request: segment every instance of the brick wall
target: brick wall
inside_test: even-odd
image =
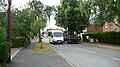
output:
[[[87,28],[87,32],[103,32],[116,31],[120,31],[120,28],[118,27],[113,23],[105,23],[104,26],[100,27],[102,26],[100,26],[96,28],[95,29],[94,25],[91,25]]]
[[[92,25],[91,25],[87,28],[87,32],[103,32],[103,28],[101,26],[96,28]]]

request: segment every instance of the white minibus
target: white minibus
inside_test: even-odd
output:
[[[52,30],[48,31],[48,36],[50,44],[51,43],[59,43],[63,44],[64,42],[63,31],[61,30]]]

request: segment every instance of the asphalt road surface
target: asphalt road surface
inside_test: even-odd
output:
[[[57,52],[75,66],[78,67],[120,67],[120,51],[116,51],[108,49],[100,48],[95,47],[82,44],[62,44],[64,45],[60,44],[50,44],[50,46],[54,48],[56,51]],[[44,42],[48,42],[48,39],[46,38],[43,39]]]

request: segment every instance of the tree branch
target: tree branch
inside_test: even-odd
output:
[[[113,22],[116,26],[120,28],[120,25],[119,25],[113,21]]]

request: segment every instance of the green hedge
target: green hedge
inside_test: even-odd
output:
[[[12,41],[12,45],[13,49],[15,47],[27,47],[25,46],[29,45],[29,39],[25,37],[15,37],[17,38],[13,38]]]
[[[85,38],[86,40],[85,36],[89,35],[90,37],[100,39],[98,40],[102,43],[105,43],[116,44],[120,45],[120,32],[111,32],[99,33],[95,32],[97,33],[92,33],[84,34],[83,36],[85,41]]]
[[[4,28],[0,27],[0,63],[5,63],[7,60],[9,56],[8,46],[6,38],[6,32]]]

